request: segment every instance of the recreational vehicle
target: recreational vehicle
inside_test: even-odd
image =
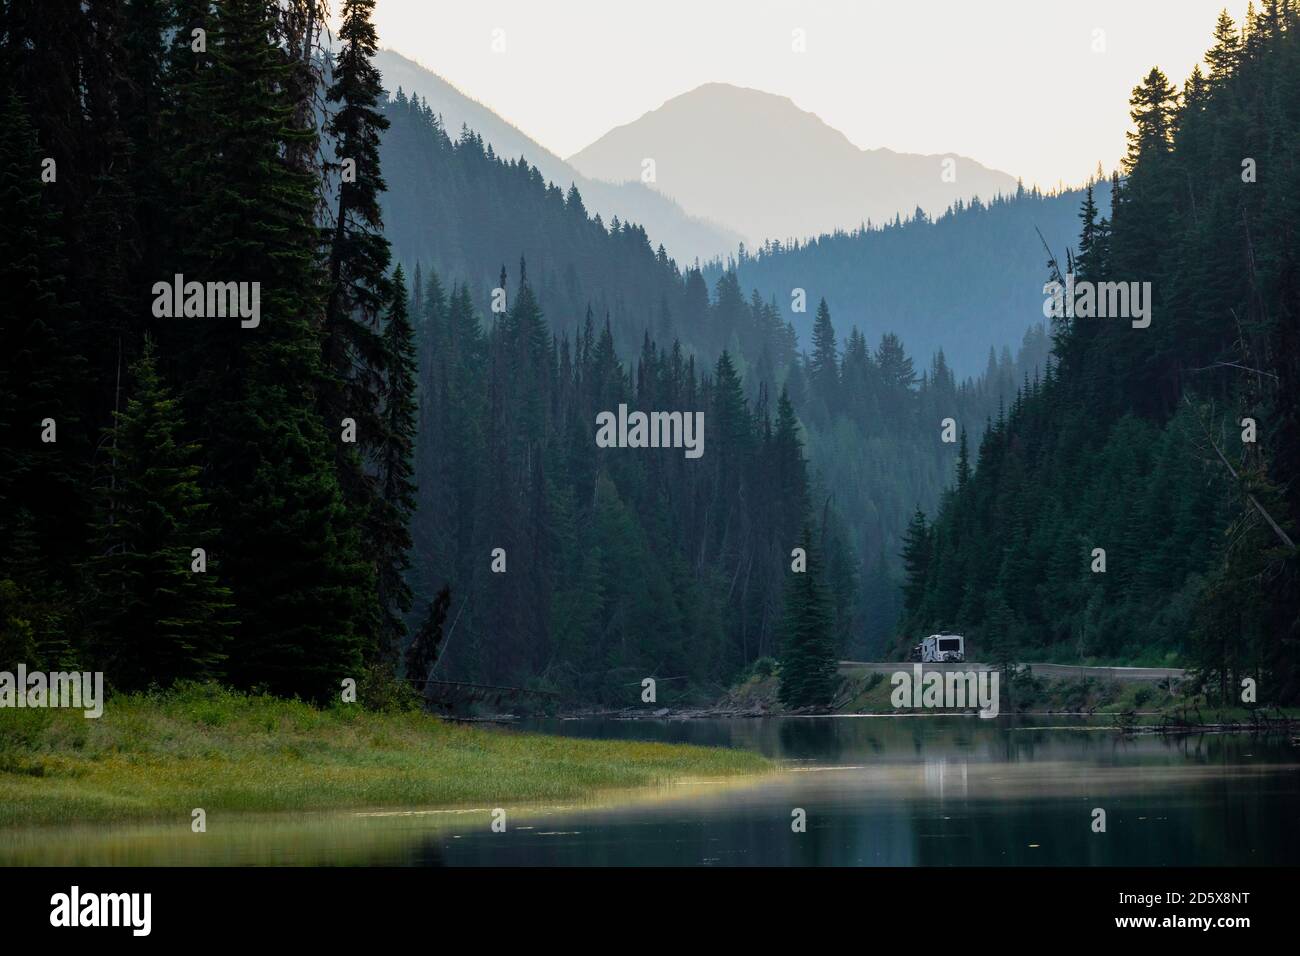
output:
[[[959,634],[941,633],[928,636],[920,643],[912,648],[910,656],[912,660],[927,663],[960,662],[964,661],[964,637]]]

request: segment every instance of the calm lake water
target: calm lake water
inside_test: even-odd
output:
[[[1300,862],[1300,748],[1283,737],[1266,739],[1237,735],[1127,738],[1065,718],[876,717],[671,721],[551,720],[526,722],[524,729],[584,737],[659,740],[752,749],[781,761],[787,772],[746,785],[706,782],[592,805],[509,809],[506,833],[491,832],[489,807],[458,813],[350,814],[216,826],[201,836],[158,827],[0,833],[0,863],[101,864],[662,865],[718,866],[745,865],[955,866],[966,865],[1274,865]],[[1105,810],[1106,833],[1093,832],[1094,809]],[[806,813],[806,832],[792,832],[794,810]]]

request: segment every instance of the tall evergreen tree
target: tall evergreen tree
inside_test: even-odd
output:
[[[965,490],[971,478],[971,470],[969,462],[969,455],[966,429],[963,425],[960,434],[958,459],[956,477],[956,485],[959,492]]]
[[[838,346],[828,306],[823,297],[817,308],[812,334],[813,350],[809,366],[809,377],[813,393],[823,401],[828,411],[837,411],[839,376]]]
[[[338,45],[325,102],[337,106],[324,128],[334,143],[337,197],[332,226],[324,230],[327,247],[327,291],[324,309],[323,378],[317,400],[327,428],[336,429],[347,419],[355,424],[356,443],[335,443],[335,466],[349,517],[379,543],[376,556],[376,590],[368,623],[367,654],[391,652],[403,631],[399,613],[409,608],[410,598],[402,573],[407,563],[409,506],[385,494],[406,480],[392,469],[407,436],[387,435],[389,413],[404,415],[384,406],[384,390],[408,371],[386,367],[394,355],[379,329],[384,308],[393,307],[406,313],[405,288],[400,289],[400,305],[387,273],[392,253],[383,232],[379,196],[386,188],[380,169],[379,142],[389,123],[378,107],[383,95],[381,76],[373,64],[378,41],[372,21],[374,0],[344,0]],[[367,470],[376,462],[381,472],[377,478]],[[410,327],[404,314],[399,324]]]
[[[913,360],[906,353],[898,336],[892,333],[884,333],[876,353],[876,363],[880,370],[881,377],[886,386],[896,390],[909,389],[915,384],[916,378]]]
[[[407,649],[405,657],[405,673],[410,680],[427,682],[431,678],[438,661],[446,636],[444,629],[451,604],[450,587],[444,586],[429,604],[424,619]]]
[[[402,618],[411,609],[412,593],[405,574],[410,565],[409,552],[411,545],[410,525],[416,505],[416,489],[413,479],[413,464],[417,425],[417,365],[414,330],[409,318],[405,280],[400,264],[392,277],[392,299],[383,333],[385,380],[384,386],[382,443],[377,452],[378,515],[373,523],[371,542],[376,554],[378,595],[384,619],[383,650],[395,650],[406,633]]]
[[[905,603],[904,607],[907,614],[916,614],[919,610],[924,596],[932,558],[931,547],[931,533],[924,513],[918,508],[914,514],[907,529],[903,550],[903,559],[906,576],[904,586]]]
[[[783,389],[778,401],[776,426],[774,434],[774,454],[777,471],[776,476],[775,497],[778,507],[780,539],[783,543],[793,542],[807,522],[810,502],[806,465],[803,455],[803,444],[799,434],[799,425],[787,391]]]
[[[779,697],[784,706],[793,708],[830,706],[835,689],[838,667],[832,630],[833,620],[830,598],[823,580],[820,554],[814,554],[812,532],[805,528],[801,543],[807,556],[807,569],[802,572],[791,571],[786,591],[785,609],[782,627],[784,638],[781,662]]]
[[[1210,69],[1210,79],[1212,83],[1221,83],[1236,70],[1240,55],[1241,45],[1240,35],[1232,18],[1225,9],[1220,12],[1214,31],[1214,46],[1205,55],[1205,61]]]
[[[199,183],[191,208],[181,210],[178,231],[188,240],[175,255],[179,272],[259,283],[261,320],[254,329],[228,319],[173,319],[164,325],[179,354],[187,414],[207,428],[202,441],[210,460],[208,478],[221,535],[218,545],[224,574],[238,601],[240,622],[227,668],[234,682],[317,698],[336,693],[341,679],[356,674],[375,627],[373,566],[362,555],[358,520],[343,503],[328,437],[315,406],[322,375],[320,338],[321,288],[314,227],[315,182],[286,160],[286,146],[315,134],[292,125],[291,72],[272,11],[259,0],[228,0],[208,22],[207,51],[214,64],[181,82],[198,85],[208,122],[193,153],[175,159],[194,163],[185,173]]]
[[[203,680],[221,676],[233,628],[231,591],[218,581],[219,554],[210,550],[216,541],[209,505],[199,485],[199,447],[185,438],[180,406],[159,377],[153,346],[149,344],[130,370],[134,391],[106,437],[111,459],[95,536],[97,554],[89,563],[96,635],[95,660],[106,672],[111,685],[120,689],[140,689],[155,683],[165,687],[181,678]]]
[[[380,440],[379,408],[384,352],[378,329],[381,312],[393,298],[387,276],[391,253],[383,233],[379,196],[386,187],[380,171],[379,140],[390,123],[377,107],[383,92],[381,77],[373,65],[378,40],[371,20],[375,0],[345,0],[327,103],[338,105],[324,129],[333,140],[339,178],[333,225],[327,230],[329,283],[325,312],[325,373],[329,377],[322,393],[322,410],[329,428],[346,416],[356,420],[362,449],[372,450]],[[340,467],[346,493],[357,507],[368,506],[371,494],[358,471],[358,462],[340,453]]]

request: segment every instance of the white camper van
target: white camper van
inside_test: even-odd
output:
[[[964,662],[964,636],[959,634],[941,633],[928,636],[919,644],[912,648],[911,659],[927,663]]]

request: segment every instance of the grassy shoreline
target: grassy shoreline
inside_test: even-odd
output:
[[[78,711],[0,709],[0,827],[187,819],[193,807],[212,812],[252,814],[315,811],[449,808],[585,798],[614,791],[667,786],[684,781],[760,775],[775,770],[770,760],[746,751],[641,742],[582,740],[455,724],[421,713],[376,713],[351,704],[322,709],[300,702],[245,694],[208,685],[151,695],[128,695],[111,698],[102,717],[89,721]]]

